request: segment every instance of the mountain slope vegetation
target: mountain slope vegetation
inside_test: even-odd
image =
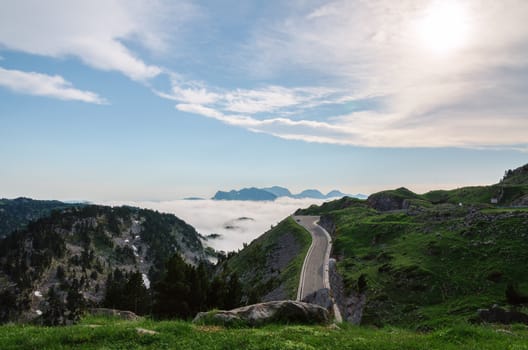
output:
[[[23,229],[29,222],[48,215],[54,210],[59,210],[80,205],[78,204],[69,204],[54,200],[35,200],[21,197],[14,199],[0,199],[0,239],[11,233],[17,229]]]
[[[0,321],[33,319],[47,310],[61,309],[63,304],[86,303],[99,306],[103,301],[107,288],[113,282],[134,283],[138,290],[143,290],[161,280],[165,273],[167,261],[177,254],[190,264],[197,264],[205,259],[204,249],[195,229],[173,215],[129,207],[111,207],[88,205],[53,212],[49,216],[30,222],[25,229],[19,230],[0,241]]]
[[[273,228],[256,239],[237,254],[231,255],[225,263],[226,267],[238,275],[243,286],[244,300],[249,304],[262,301],[289,299],[295,299],[301,270],[305,255],[311,243],[310,234],[290,217],[288,217]]]
[[[350,293],[365,292],[368,300],[363,315],[363,324],[392,325],[427,328],[445,325],[458,320],[468,320],[480,308],[488,307],[494,304],[507,305],[506,290],[513,287],[526,294],[528,290],[528,267],[525,262],[528,249],[528,209],[518,206],[519,200],[528,194],[524,167],[508,172],[503,181],[496,185],[464,188],[448,191],[434,191],[421,195],[403,188],[373,194],[365,201],[347,198],[300,210],[298,214],[322,215],[325,223],[332,222],[334,238],[333,256],[337,259],[338,270],[344,278],[346,290]],[[491,198],[498,198],[497,204],[491,204]]]

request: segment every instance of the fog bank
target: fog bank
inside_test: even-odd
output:
[[[323,200],[309,199],[280,198],[271,202],[241,201],[188,200],[156,201],[117,201],[101,203],[107,205],[127,205],[156,210],[174,214],[194,227],[201,234],[205,236],[214,233],[221,235],[218,239],[210,239],[205,243],[217,250],[231,251],[241,249],[244,243],[248,243],[266,231],[299,208],[304,208],[314,204],[321,204]]]

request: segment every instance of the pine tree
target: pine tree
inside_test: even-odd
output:
[[[190,271],[188,266],[179,255],[175,255],[166,263],[166,273],[160,282],[156,284],[154,288],[156,293],[156,301],[154,310],[158,316],[165,317],[177,317],[186,318],[191,315],[191,309],[189,304],[191,291],[191,287],[189,283]]]
[[[42,316],[42,320],[44,324],[49,326],[66,325],[66,317],[65,317],[67,309],[58,291],[57,292],[53,286],[49,289],[46,300],[48,304],[48,308]]]

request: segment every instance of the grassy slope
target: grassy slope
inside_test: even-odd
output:
[[[338,330],[315,326],[271,326],[260,328],[239,328],[227,329],[216,327],[195,325],[182,321],[169,321],[157,322],[149,320],[131,321],[123,321],[105,318],[85,318],[81,324],[75,326],[50,328],[33,326],[7,325],[0,327],[0,348],[4,350],[19,349],[172,349],[355,349],[458,349],[528,349],[528,327],[519,325],[504,327],[458,325],[428,333],[420,333],[394,328],[378,329],[343,325]],[[140,334],[136,331],[137,327],[160,332],[154,335]]]
[[[528,209],[515,209],[495,208],[489,204],[490,187],[471,187],[448,191],[436,191],[423,195],[409,194],[401,189],[383,192],[389,195],[408,196],[413,204],[411,211],[378,212],[368,207],[366,202],[344,199],[325,204],[319,208],[312,207],[300,213],[332,216],[337,226],[333,255],[338,258],[338,269],[343,274],[347,289],[357,289],[357,281],[361,275],[366,275],[368,283],[368,301],[363,320],[365,324],[388,324],[426,329],[444,326],[458,320],[467,320],[479,308],[488,307],[495,303],[505,304],[505,288],[509,281],[518,282],[521,291],[528,293],[528,267],[525,262],[528,245]],[[473,203],[462,207],[451,203]],[[517,185],[517,190],[525,185]]]
[[[246,290],[251,289],[261,297],[280,285],[284,284],[290,297],[294,299],[296,294],[302,265],[306,253],[311,243],[311,238],[309,233],[295,222],[290,216],[272,229],[253,241],[251,244],[229,260],[228,263],[230,270],[235,271],[241,278]],[[269,274],[268,270],[270,253],[277,247],[277,243],[280,237],[286,234],[290,234],[294,236],[299,248],[298,253],[278,275],[272,278],[266,278]]]

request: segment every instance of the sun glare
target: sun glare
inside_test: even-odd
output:
[[[423,18],[418,21],[417,30],[419,35],[423,42],[424,46],[435,53],[444,54],[449,53],[464,46],[468,39],[469,30],[468,19],[468,15],[462,5],[456,2],[446,1],[434,2],[426,11]]]

